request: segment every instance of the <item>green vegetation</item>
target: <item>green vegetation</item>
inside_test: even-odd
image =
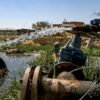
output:
[[[94,64],[93,65],[91,64],[92,65],[87,66],[89,65],[85,66],[85,68],[83,70],[86,80],[93,80],[91,81],[95,80],[95,75],[96,71],[95,73],[96,69],[96,68]]]
[[[87,53],[87,61],[86,66],[85,66],[83,71],[86,78],[86,79],[91,80],[97,80],[97,74],[96,76],[97,72],[96,71],[98,65],[99,66],[98,64],[97,66],[98,58],[96,57],[94,59],[94,55],[95,56],[100,56],[100,49],[98,48],[87,48],[89,49],[85,49],[83,50],[86,55]]]
[[[19,45],[6,46],[2,46],[2,51],[6,51],[8,49],[17,49],[23,52],[37,51],[44,50],[45,51],[51,49],[51,45],[42,45],[38,46],[34,45],[23,45],[17,44]]]
[[[20,93],[21,87],[20,82],[15,79],[13,80],[12,81],[10,87],[5,90],[0,91],[0,100],[20,100]]]
[[[52,67],[53,62],[54,64],[54,59],[52,55],[52,50],[49,46],[49,48],[44,49],[46,50],[40,51],[40,57],[39,55],[36,59],[29,63],[30,65],[34,66],[35,65],[39,65],[43,68],[48,68]]]
[[[91,55],[94,56],[100,56],[100,48],[92,48],[92,51],[89,50],[91,49],[88,49],[84,48],[83,50],[84,54],[88,55],[88,53],[89,55],[91,51],[92,52]]]
[[[40,21],[38,22],[37,22],[34,24],[32,26],[33,29],[40,30],[43,28],[50,27],[50,24],[48,22],[44,21]]]

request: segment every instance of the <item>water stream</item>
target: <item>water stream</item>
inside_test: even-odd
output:
[[[21,79],[21,74],[24,73],[24,72],[27,66],[28,67],[29,66],[29,62],[33,60],[34,58],[35,60],[35,58],[34,54],[30,55],[31,56],[19,55],[7,55],[4,53],[0,53],[0,57],[2,57],[2,58],[6,64],[7,66],[8,72],[6,76],[5,74],[5,78],[0,79],[0,87],[1,89],[9,86],[10,85],[10,81],[15,78],[18,80]]]

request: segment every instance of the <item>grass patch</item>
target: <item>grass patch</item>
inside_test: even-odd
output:
[[[27,52],[36,51],[44,50],[45,51],[51,49],[53,47],[50,45],[42,45],[38,46],[34,45],[27,45],[17,44],[19,45],[6,46],[2,46],[2,50],[0,51],[6,51],[8,49],[17,49],[23,52]]]
[[[84,51],[84,52],[87,56],[87,60],[86,65],[83,70],[84,74],[86,79],[91,80],[98,80],[96,74],[97,74],[96,70],[99,65],[97,65],[98,59],[95,57],[94,59],[94,55],[95,56],[100,56],[100,49],[98,48],[89,48],[87,49],[82,50]],[[99,67],[99,69],[100,69],[100,68]]]
[[[54,63],[54,59],[52,55],[52,50],[49,46],[48,48],[46,48],[42,51],[40,52],[40,56],[39,56],[34,60],[31,62],[30,61],[30,65],[34,66],[35,65],[39,65],[44,68],[48,68],[53,66],[50,66]]]
[[[11,86],[10,84],[9,88],[2,90],[2,92],[0,92],[0,100],[20,100],[20,93],[21,87],[20,82],[15,79],[13,81],[12,79]]]
[[[100,48],[92,48],[92,51],[90,51],[90,49],[89,48],[83,48],[82,50],[83,50],[84,54],[89,55],[91,53],[92,54],[92,56],[100,56]],[[92,53],[91,52],[92,52]]]

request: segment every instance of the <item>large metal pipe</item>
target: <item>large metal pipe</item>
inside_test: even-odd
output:
[[[7,71],[7,67],[3,59],[0,57],[0,78],[6,75],[8,70]]]
[[[42,76],[41,69],[42,68],[38,66],[34,69],[36,70],[32,70],[32,72],[29,71],[30,69],[28,71],[28,73],[26,69],[25,73],[22,83],[21,99],[23,100],[55,100],[57,99],[62,100],[66,100],[66,97],[69,100],[83,100],[84,97],[86,98],[84,100],[89,100],[92,95],[92,100],[94,100],[94,98],[96,98],[100,97],[100,83],[95,81],[96,82],[91,81],[71,80],[57,79],[47,78],[47,76]],[[25,91],[22,90],[24,89]],[[27,76],[27,80],[26,78]],[[34,71],[34,74],[33,72]],[[41,98],[42,96],[42,99]],[[80,98],[82,99],[79,99]]]
[[[42,86],[43,90],[50,93],[51,92],[56,94],[60,94],[58,93],[65,95],[66,97],[68,93],[68,95],[74,93],[72,94],[77,94],[81,96],[84,95],[93,85],[95,86],[91,89],[90,93],[91,91],[93,94],[94,90],[97,96],[99,94],[100,96],[100,84],[94,84],[97,82],[88,81],[84,81],[72,80],[68,80],[54,79],[46,78],[42,78],[40,82],[41,86]]]

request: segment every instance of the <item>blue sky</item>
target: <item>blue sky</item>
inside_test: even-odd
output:
[[[48,21],[50,23],[60,23],[66,18],[67,21],[84,21],[85,23],[89,23],[90,20],[95,18],[99,18],[92,13],[95,12],[100,12],[100,0],[0,0],[0,28],[31,28],[32,24],[38,21]]]

